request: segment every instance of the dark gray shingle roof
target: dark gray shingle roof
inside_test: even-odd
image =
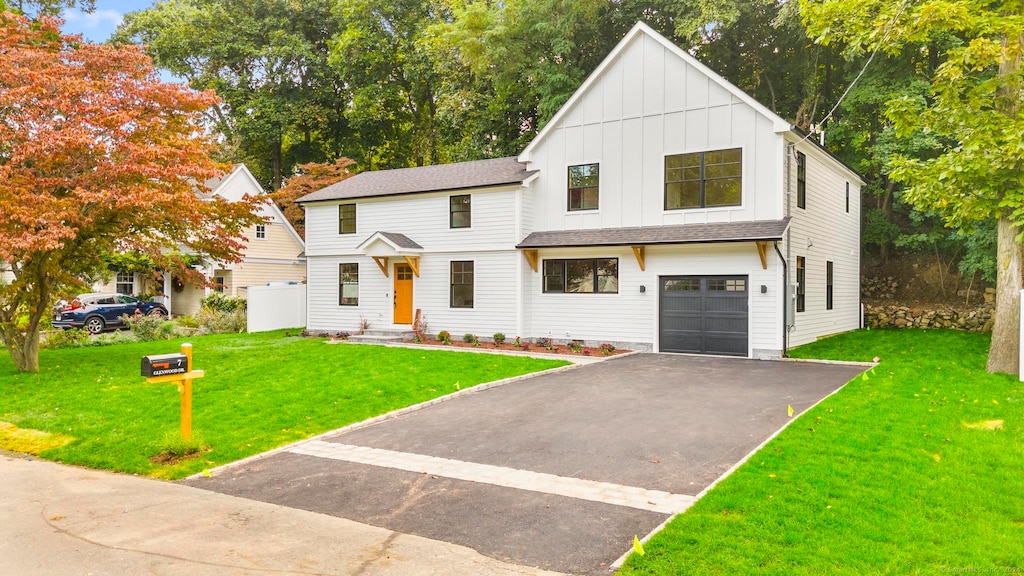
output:
[[[299,203],[329,200],[349,199],[454,190],[521,183],[536,171],[526,171],[526,165],[517,161],[515,157],[408,168],[363,172],[298,199]]]
[[[405,235],[400,233],[386,232],[380,231],[379,234],[394,243],[398,247],[404,249],[422,249],[423,247]]]
[[[753,221],[722,223],[574,230],[532,232],[516,248],[541,248],[599,246],[705,243],[767,240],[781,240],[790,220],[787,216],[784,220]]]

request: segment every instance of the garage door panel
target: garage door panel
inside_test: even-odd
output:
[[[747,278],[743,276],[678,276],[661,278],[660,311],[660,350],[668,352],[690,352],[747,356],[748,335],[748,307]]]

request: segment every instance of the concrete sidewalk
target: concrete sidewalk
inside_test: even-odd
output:
[[[365,525],[349,520],[148,479],[71,467],[0,452],[0,573],[27,576],[83,574],[102,575],[140,574],[205,576],[286,574],[333,575],[552,575],[556,573],[508,564],[484,556],[469,548]]]

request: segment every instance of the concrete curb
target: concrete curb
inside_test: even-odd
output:
[[[481,392],[504,385],[522,381],[549,374],[553,374],[579,368],[591,363],[574,363],[569,365],[480,384],[407,407],[401,408],[369,419],[354,423],[294,442],[204,471],[184,478],[183,480],[197,479],[206,477],[207,473],[212,476],[237,467],[281,453],[290,451],[295,447],[306,443],[374,425],[383,422],[467,395]],[[600,358],[598,362],[628,357],[640,352],[633,352]],[[567,359],[561,355],[545,355],[544,359]]]
[[[854,381],[857,377],[854,377],[810,406],[796,417],[791,419],[738,461],[724,473],[697,494],[694,498],[693,506],[710,491],[726,478],[746,463],[755,455],[789,427],[820,404],[845,388],[849,383]],[[641,544],[646,543],[678,516],[687,512],[685,510],[671,516],[640,540]],[[876,363],[831,361],[823,361],[791,359],[796,362],[802,362],[875,367]],[[618,571],[633,552],[630,548],[608,567],[613,571]]]
[[[788,357],[780,360],[781,362],[805,363],[847,366],[857,366],[871,368],[879,365],[880,362],[843,361],[839,360],[810,359],[789,358]]]

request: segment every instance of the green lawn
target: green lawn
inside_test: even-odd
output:
[[[0,357],[0,420],[25,428],[72,436],[76,440],[61,448],[41,452],[42,457],[67,463],[168,478],[178,478],[322,432],[482,383],[563,365],[568,363],[523,357],[353,345],[326,345],[322,339],[284,337],[283,332],[192,337],[195,368],[205,370],[207,376],[194,382],[194,428],[212,449],[196,459],[169,466],[150,463],[167,433],[179,427],[179,395],[174,384],[147,384],[139,374],[142,355],[177,352],[182,340],[116,345],[103,347],[42,351],[39,374],[18,374],[5,350]]]
[[[878,355],[882,361],[865,380],[859,377],[798,420],[646,545],[646,557],[633,555],[620,573],[625,575],[726,574],[930,574],[967,572],[1024,573],[1024,386],[1012,377],[985,373],[988,336],[947,331],[880,331],[874,330],[833,337],[792,351],[794,357],[865,361]],[[993,420],[1005,421],[1001,429],[987,430],[964,425]]]

